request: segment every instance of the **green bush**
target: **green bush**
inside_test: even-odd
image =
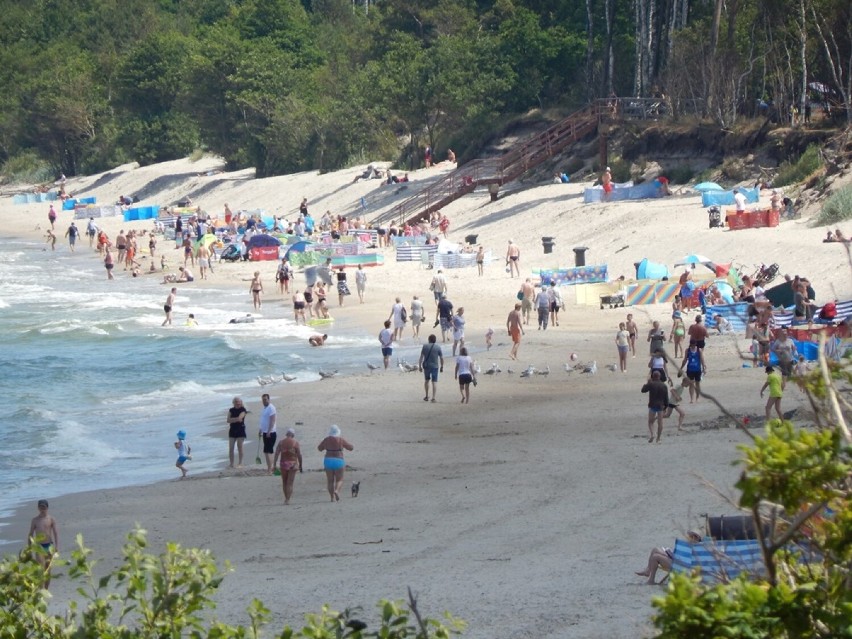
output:
[[[751,173],[747,171],[743,161],[737,158],[726,158],[723,162],[721,168],[721,172],[724,177],[735,182],[740,182],[745,180],[750,177]]]
[[[795,162],[786,162],[782,163],[776,176],[773,181],[773,186],[780,187],[798,183],[803,181],[823,166],[823,164],[818,145],[812,144],[805,151]]]
[[[35,152],[25,151],[8,159],[3,165],[0,173],[3,183],[42,183],[53,180],[54,173],[49,163],[40,158]]]
[[[821,226],[832,225],[852,218],[852,186],[847,186],[832,194],[826,201],[815,221],[815,226]]]
[[[7,639],[30,637],[44,639],[96,637],[100,639],[157,639],[187,637],[225,639],[259,639],[262,628],[269,623],[270,611],[256,598],[247,606],[250,627],[232,626],[208,618],[215,604],[212,598],[224,577],[208,550],[184,548],[174,543],[168,543],[164,552],[156,556],[147,552],[146,531],[138,529],[128,534],[120,566],[104,576],[95,576],[92,551],[84,546],[81,534],[77,536],[77,546],[68,559],[52,559],[54,573],[67,569],[67,577],[78,584],[76,591],[81,600],[72,600],[65,612],[49,613],[47,603],[50,595],[43,587],[45,572],[36,558],[46,552],[36,543],[19,556],[6,555],[0,562],[0,637]],[[465,624],[447,614],[440,620],[420,616],[415,598],[409,590],[407,602],[382,600],[379,604],[379,617],[372,630],[359,609],[347,609],[341,614],[324,606],[320,614],[307,614],[304,626],[296,631],[286,626],[280,633],[269,635],[283,639],[447,639],[462,632]]]
[[[676,165],[678,166],[666,167],[662,174],[667,177],[672,184],[685,184],[692,180],[695,175],[694,169],[689,165]]]

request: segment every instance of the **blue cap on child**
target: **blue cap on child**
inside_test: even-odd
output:
[[[183,430],[179,430],[177,433],[177,438],[180,440],[184,440],[186,437],[186,432]]]

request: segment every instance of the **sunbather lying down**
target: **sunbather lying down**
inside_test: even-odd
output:
[[[850,241],[842,232],[838,227],[833,233],[829,230],[826,237],[823,241],[824,243],[837,242],[846,242]]]
[[[658,569],[662,569],[666,572],[671,572],[672,568],[673,554],[673,549],[664,547],[656,547],[651,550],[646,568],[642,571],[637,571],[636,575],[648,577],[646,584],[651,585],[656,584],[656,574]],[[701,534],[693,530],[689,530],[686,535],[687,539],[691,543],[698,543],[702,539]]]

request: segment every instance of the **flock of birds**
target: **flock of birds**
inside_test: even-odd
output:
[[[597,361],[592,361],[587,363],[567,363],[563,364],[564,371],[568,374],[578,373],[595,375],[597,371]],[[282,371],[280,375],[257,376],[257,381],[260,386],[272,385],[283,381],[291,382],[298,378]],[[540,369],[530,365],[519,373],[519,377],[528,378],[536,375],[543,376],[549,375],[551,371],[549,364]],[[503,372],[498,363],[494,362],[484,372],[478,363],[475,370],[476,374],[497,375]],[[419,366],[398,358],[397,366],[401,372],[408,373],[418,371]],[[321,380],[330,379],[338,375],[339,370],[322,371],[318,371]],[[380,365],[367,362],[367,367],[371,373],[375,370],[380,369]],[[609,364],[605,367],[613,373],[617,370],[617,364]],[[505,373],[512,376],[516,371],[508,366]]]
[[[588,363],[577,363],[573,364],[567,363],[563,364],[565,372],[569,374],[577,372],[593,375],[597,373],[597,365],[596,360]],[[535,375],[546,376],[550,374],[551,370],[548,364],[542,368],[537,368],[531,365],[520,372],[519,376],[523,378],[530,377]],[[397,368],[402,372],[407,373],[414,372],[419,370],[419,366],[398,357],[397,362]],[[483,371],[480,365],[476,365],[475,371],[477,374],[496,375],[503,372],[498,363],[493,362],[489,368]],[[367,367],[371,372],[382,367],[367,361]],[[617,368],[616,364],[607,365],[607,369],[614,372]],[[507,367],[506,374],[513,375],[516,371],[510,367]]]

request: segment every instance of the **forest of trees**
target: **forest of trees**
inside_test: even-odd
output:
[[[427,0],[0,0],[0,163],[12,164],[26,158],[68,175],[97,171],[132,160],[145,164],[184,156],[199,148],[222,155],[230,168],[256,167],[259,176],[313,169],[329,170],[379,156],[415,165],[427,143],[440,154],[446,147],[484,140],[501,120],[536,107],[570,109],[597,97],[666,95],[676,109],[681,101],[699,102],[704,117],[726,127],[756,112],[761,99],[783,114],[809,100],[828,100],[852,115],[852,2],[843,0]]]

